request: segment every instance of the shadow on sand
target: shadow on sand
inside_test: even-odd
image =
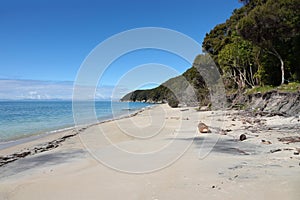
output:
[[[246,141],[240,141],[236,139],[227,138],[221,137],[216,136],[218,135],[211,135],[207,137],[206,136],[202,136],[187,138],[175,138],[175,140],[180,140],[189,142],[193,139],[193,145],[200,149],[203,148],[210,148],[212,152],[228,154],[233,155],[253,155],[261,153],[262,151],[261,147],[258,145],[252,144]],[[173,137],[172,140],[174,139]]]
[[[82,150],[72,150],[74,151],[62,152],[49,152],[38,154],[24,158],[8,164],[0,168],[0,179],[6,177],[18,174],[31,169],[42,167],[47,167],[64,163],[69,162],[73,159],[79,158],[84,156],[85,152]]]

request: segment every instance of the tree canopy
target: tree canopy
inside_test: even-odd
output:
[[[288,51],[287,47],[293,48],[291,42],[299,36],[299,28],[300,20],[299,16],[300,10],[300,0],[269,0],[264,4],[256,7],[244,17],[240,20],[237,27],[240,34],[243,38],[250,41],[256,45],[264,49],[268,53],[272,54],[280,61],[281,71],[281,84],[283,84],[285,80],[285,71],[289,71],[285,69],[285,62],[289,62],[286,59],[288,56],[286,52]]]
[[[231,87],[246,87],[265,84],[276,85],[282,84],[286,81],[300,81],[299,40],[300,0],[249,0],[240,2],[244,3],[244,6],[234,11],[231,17],[224,23],[218,25],[206,35],[203,44],[203,49],[210,54],[223,73],[225,80],[229,78],[232,83]]]

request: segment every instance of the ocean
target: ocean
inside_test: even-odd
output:
[[[41,134],[55,132],[60,130],[69,128],[74,126],[74,122],[72,108],[72,101],[0,101],[0,144],[6,142]],[[117,118],[124,115],[128,115],[138,110],[151,105],[146,103],[136,102],[122,102],[100,101],[95,101],[95,111],[98,121],[104,121],[110,119]],[[84,121],[88,124],[90,119],[89,119],[88,115]]]

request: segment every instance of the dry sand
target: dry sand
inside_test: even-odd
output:
[[[172,199],[299,199],[300,193],[300,155],[295,155],[300,147],[300,142],[289,143],[278,141],[278,137],[299,136],[299,122],[297,118],[286,118],[277,116],[256,118],[234,111],[218,112],[214,111],[196,112],[194,108],[184,108],[172,109],[165,105],[160,105],[146,110],[132,117],[108,122],[82,129],[78,135],[68,138],[54,149],[25,157],[0,167],[0,199],[20,199],[24,200],[57,199]],[[33,148],[48,141],[52,141],[74,132],[70,131],[55,134],[33,141],[8,148],[0,151],[0,157]],[[213,133],[199,134],[196,127],[200,121],[208,125]],[[246,134],[247,140],[239,141],[240,134]]]

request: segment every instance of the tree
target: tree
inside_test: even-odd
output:
[[[217,65],[218,65],[218,55],[220,51],[226,44],[230,43],[230,37],[228,34],[228,27],[226,23],[224,23],[218,25],[206,35],[202,44],[203,51],[209,54]]]
[[[239,37],[234,37],[234,42],[227,45],[220,51],[219,56],[219,63],[224,75],[224,78],[230,78],[235,82],[239,89],[242,89],[248,86],[254,87],[258,82],[254,76],[258,68],[254,57],[257,50],[255,46],[253,46],[251,42],[246,41]]]
[[[254,85],[258,84],[258,80],[254,76],[258,68],[257,63],[257,46],[252,44],[252,42],[247,41],[241,37],[238,33],[236,29],[237,25],[242,18],[244,18],[245,14],[251,11],[256,5],[261,4],[263,0],[254,0],[250,1],[243,1],[245,4],[245,6],[239,9],[234,10],[233,14],[225,23],[215,26],[205,38],[203,44],[203,50],[210,54],[222,73],[226,88],[231,89],[236,89],[237,87],[241,89],[249,86],[253,87]]]
[[[239,2],[244,3],[242,4],[246,5],[251,1],[249,0],[239,0]]]
[[[267,52],[273,55],[280,61],[281,75],[281,84],[285,83],[285,64],[283,56],[286,53],[282,52],[286,48],[284,48],[290,41],[299,36],[300,8],[300,0],[269,0],[264,4],[257,6],[246,15],[238,24],[238,30],[242,37],[252,42],[262,48]]]

